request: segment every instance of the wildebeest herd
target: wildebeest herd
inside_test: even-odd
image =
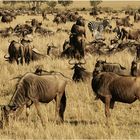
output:
[[[1,105],[2,119],[0,124],[2,128],[8,124],[9,120],[9,115],[13,113],[20,114],[25,105],[28,110],[33,103],[37,110],[38,115],[40,118],[43,126],[46,125],[41,112],[39,102],[44,103],[48,103],[54,99],[56,102],[56,121],[59,123],[64,121],[64,114],[66,107],[66,95],[65,91],[66,85],[70,82],[76,82],[74,83],[89,81],[92,89],[96,96],[96,99],[100,99],[105,105],[105,114],[108,119],[110,115],[109,108],[113,109],[115,102],[132,103],[138,99],[140,100],[140,86],[139,69],[138,65],[140,57],[140,29],[134,29],[133,27],[135,23],[139,22],[140,18],[139,16],[140,12],[136,10],[132,16],[126,13],[125,17],[109,17],[99,18],[97,14],[94,21],[89,21],[77,12],[70,11],[54,13],[54,18],[52,22],[57,24],[58,30],[54,31],[43,26],[43,22],[44,20],[48,21],[47,15],[44,10],[40,15],[42,18],[42,22],[34,18],[22,24],[18,24],[13,27],[9,27],[0,31],[1,37],[5,38],[13,36],[17,36],[18,40],[8,40],[10,44],[9,44],[7,52],[5,52],[4,58],[8,61],[7,65],[11,65],[16,61],[17,65],[25,65],[25,63],[29,65],[33,61],[45,58],[52,60],[59,58],[60,59],[67,59],[69,64],[74,66],[71,68],[74,72],[71,79],[62,73],[57,71],[48,71],[38,67],[35,72],[26,72],[23,76],[17,77],[19,79],[14,93],[8,105]],[[105,60],[97,59],[92,72],[87,71],[83,65],[89,61],[85,59],[87,55],[104,55],[109,56],[122,51],[126,49],[132,53],[134,59],[131,63],[130,61],[131,67],[130,71],[118,63],[112,63]],[[34,34],[47,37],[52,36],[62,31],[67,33],[69,38],[67,41],[64,37],[64,42],[61,50],[51,42],[47,46],[46,53],[42,53],[32,44]],[[0,12],[1,17],[1,22],[8,24],[14,20],[18,14],[28,14],[25,13],[13,11],[12,13],[6,10]],[[73,25],[68,29],[59,28],[59,25],[63,24],[67,24],[67,22],[73,22]],[[88,41],[86,30],[90,31],[92,35],[92,41]],[[108,39],[103,35],[106,33],[113,33],[112,39]],[[110,23],[113,19],[116,23],[114,28]],[[134,18],[134,23],[130,22],[130,16]]]

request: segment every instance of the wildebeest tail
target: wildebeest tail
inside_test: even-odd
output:
[[[65,90],[62,96],[60,104],[60,108],[59,113],[63,121],[64,117],[64,113],[66,106],[66,99]]]

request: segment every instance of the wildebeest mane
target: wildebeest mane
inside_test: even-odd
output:
[[[96,76],[93,75],[92,86],[92,87],[94,90],[96,92],[100,89],[104,89],[104,88],[108,87],[108,86],[113,79],[114,79],[113,75],[114,75],[118,76],[116,74],[109,72],[102,72],[103,73],[99,74]],[[94,82],[96,84],[93,84],[93,80]],[[105,73],[107,74],[105,75],[104,73]],[[94,93],[96,94],[98,93]]]

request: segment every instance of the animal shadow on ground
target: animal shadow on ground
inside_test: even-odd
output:
[[[68,124],[66,123],[73,125],[77,126],[77,125],[81,124],[84,125],[88,125],[97,124],[98,122],[90,120],[65,120],[64,123]]]

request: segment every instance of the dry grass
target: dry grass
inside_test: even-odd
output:
[[[42,104],[42,110],[44,114],[49,121],[46,125],[46,131],[42,128],[40,120],[37,115],[34,105],[31,107],[31,111],[28,123],[25,115],[25,111],[21,114],[19,119],[15,121],[10,119],[10,126],[0,131],[1,138],[6,139],[57,139],[82,139],[97,138],[101,139],[105,138],[118,139],[126,138],[132,139],[136,138],[140,139],[140,103],[137,101],[131,105],[124,104],[120,103],[116,103],[114,110],[111,112],[110,127],[106,127],[104,112],[104,106],[101,101],[94,101],[94,94],[91,88],[90,81],[86,83],[80,83],[76,84],[72,82],[68,84],[66,89],[67,103],[65,114],[65,120],[64,124],[56,125],[54,121],[55,119],[55,102],[52,102],[47,105]],[[51,60],[47,58],[36,62],[32,62],[28,67],[27,65],[21,66],[17,66],[16,63],[11,65],[6,62],[3,57],[7,50],[9,44],[8,42],[9,38],[2,38],[0,38],[1,45],[0,54],[0,67],[1,65],[0,74],[0,104],[7,104],[9,101],[14,91],[16,80],[9,80],[12,78],[21,74],[28,72],[32,72],[35,70],[35,66],[39,64],[43,65],[44,69],[49,70],[61,71],[65,75],[68,77],[72,77],[72,72],[68,63],[68,60],[58,59]],[[35,47],[42,51],[46,54],[46,48],[48,43],[52,41],[56,45],[62,50],[62,45],[65,39],[69,38],[68,34],[64,33],[58,33],[51,37],[42,37],[35,35],[33,43]],[[107,58],[107,61],[113,62],[117,62],[125,66],[130,70],[130,64],[133,58],[133,56],[128,51],[124,51],[108,57],[102,56],[100,57],[104,59]],[[42,20],[41,16],[18,16],[16,20],[11,23],[10,26],[14,27],[18,23],[24,23],[24,21],[32,18],[36,18],[41,21]],[[97,56],[86,55],[87,64],[84,66],[87,70],[92,72]],[[42,26],[48,25],[48,28],[55,30],[58,28],[52,21],[53,17],[50,14],[49,17],[50,21],[44,21]],[[72,24],[68,22],[67,24],[63,24],[58,27],[61,27],[70,29]],[[85,18],[89,20],[93,20],[93,17],[89,16],[88,13],[81,13]],[[88,28],[87,31],[88,41],[92,40],[91,34],[90,34]],[[0,23],[1,29],[9,26],[9,24]],[[113,35],[106,35],[106,37],[111,36]],[[15,37],[12,37],[9,39],[13,39]],[[124,16],[123,14],[120,16]]]

